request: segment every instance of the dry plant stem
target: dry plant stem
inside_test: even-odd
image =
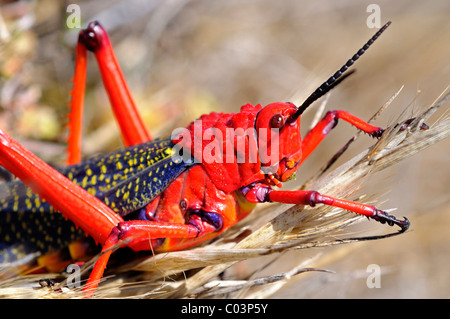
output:
[[[198,292],[194,290],[194,294],[201,298],[222,295],[227,295],[231,293],[239,291],[242,289],[248,289],[252,287],[257,286],[264,285],[277,282],[284,280],[289,280],[293,276],[302,273],[314,271],[325,272],[332,272],[326,269],[314,268],[303,268],[297,267],[292,270],[288,272],[260,278],[249,280],[223,281],[212,281],[205,285]]]

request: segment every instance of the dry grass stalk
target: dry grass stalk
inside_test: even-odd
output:
[[[140,261],[134,261],[117,269],[111,270],[115,275],[99,287],[96,297],[115,297],[119,296],[162,298],[207,297],[267,297],[297,274],[307,271],[326,271],[322,269],[313,269],[300,265],[288,272],[255,279],[232,281],[220,280],[219,274],[238,261],[291,250],[334,245],[370,239],[370,237],[354,238],[348,234],[349,226],[356,221],[366,220],[352,213],[345,213],[341,210],[320,205],[314,208],[299,206],[273,205],[268,207],[264,213],[255,214],[253,218],[243,221],[216,241],[208,245],[190,250],[160,254]],[[450,119],[441,119],[426,131],[418,129],[423,122],[450,99],[450,92],[418,115],[405,131],[392,125],[374,145],[330,173],[311,182],[308,188],[336,197],[356,199],[352,195],[357,191],[362,179],[426,148],[449,136],[450,132]],[[0,297],[35,297],[66,298],[83,296],[79,291],[67,290],[56,292],[51,288],[34,289],[29,284],[37,282],[35,277],[12,280],[0,284]],[[266,213],[277,215],[242,239],[248,230],[267,218]],[[272,289],[268,289],[267,284],[271,284]]]

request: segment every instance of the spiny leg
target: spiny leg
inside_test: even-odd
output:
[[[111,232],[102,249],[102,254],[97,261],[83,290],[86,294],[86,297],[91,297],[95,291],[103,274],[114,246],[119,244],[128,240],[135,241],[134,247],[133,242],[127,243],[136,250],[150,250],[152,246],[149,246],[150,239],[163,238],[196,238],[199,234],[199,229],[193,225],[165,222],[145,221],[137,220],[133,220],[119,223]]]
[[[91,22],[88,27],[80,32],[76,52],[74,83],[72,94],[70,119],[69,152],[68,164],[73,164],[78,163],[81,158],[81,131],[86,75],[87,60],[86,51],[88,50],[94,53],[99,67],[105,88],[110,100],[116,118],[119,124],[121,131],[123,140],[126,146],[142,143],[151,140],[151,135],[147,130],[139,114],[119,64],[115,55],[107,33],[98,22]]]
[[[394,216],[390,215],[383,211],[378,209],[375,206],[344,200],[321,194],[316,191],[305,191],[301,190],[295,191],[286,191],[270,190],[266,196],[266,200],[276,202],[291,204],[309,205],[309,206],[313,207],[317,204],[323,204],[344,209],[373,219],[381,223],[386,223],[391,226],[396,225],[400,227],[402,232],[406,231],[409,227],[410,223],[405,217],[404,220],[399,220]]]
[[[374,126],[362,120],[346,111],[338,110],[336,111],[330,111],[319,121],[315,127],[310,130],[304,138],[302,142],[302,160],[300,164],[307,158],[322,141],[325,137],[337,124],[339,118],[351,124],[357,128],[370,135],[373,137],[380,137],[384,131],[383,128]]]
[[[0,164],[21,180],[67,218],[71,220],[76,225],[81,228],[97,242],[103,244],[109,236],[111,229],[123,220],[120,216],[113,212],[108,206],[82,188],[78,186],[47,164],[14,140],[5,133],[0,130]]]

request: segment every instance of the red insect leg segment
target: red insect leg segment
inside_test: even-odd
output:
[[[116,235],[114,229],[110,236],[115,237],[119,240],[136,239],[139,246],[135,246],[133,242],[128,245],[132,247],[136,250],[150,250],[151,246],[148,244],[143,247],[140,238],[146,239],[147,243],[149,238],[196,238],[199,234],[199,229],[192,225],[176,223],[170,222],[133,220],[119,223],[117,227],[118,232]]]
[[[402,232],[407,230],[409,226],[409,222],[406,218],[403,220],[399,220],[383,211],[377,209],[373,206],[355,202],[344,200],[321,194],[315,191],[304,191],[300,190],[296,191],[285,191],[269,190],[268,197],[269,201],[292,204],[308,205],[313,207],[317,204],[323,204],[348,210],[358,214],[372,218],[382,223],[387,223],[391,226],[395,224],[399,226]]]
[[[83,108],[84,102],[86,77],[87,61],[87,50],[83,43],[78,42],[76,49],[76,55],[75,74],[73,79],[74,85],[73,84],[71,103],[70,101],[71,110],[69,117],[69,122],[68,153],[67,164],[71,165],[79,163],[81,160],[81,151],[82,129]]]
[[[102,277],[105,270],[111,254],[112,252],[111,248],[115,244],[106,241],[104,248],[102,250],[102,254],[97,260],[92,271],[91,272],[88,281],[83,288],[83,292],[85,293],[85,298],[89,298],[92,297]],[[110,247],[107,251],[106,247]]]
[[[83,289],[87,293],[86,297],[91,297],[97,287],[99,282],[102,277],[113,248],[116,245],[128,239],[133,241],[127,244],[135,250],[152,250],[151,243],[149,239],[154,238],[194,238],[198,236],[198,230],[196,226],[176,223],[146,221],[134,220],[120,223],[112,231],[105,243],[102,250],[102,255],[97,261],[91,273],[88,281]]]
[[[80,126],[81,126],[80,114],[82,114],[84,90],[85,83],[86,55],[85,53],[86,49],[94,53],[98,64],[105,88],[111,102],[115,116],[119,124],[125,145],[129,146],[145,142],[151,140],[151,136],[144,124],[138,112],[123,74],[121,70],[108,36],[106,32],[98,22],[91,22],[86,29],[80,32],[77,48],[75,80],[75,86],[73,92],[72,111]],[[81,127],[73,136],[73,141],[77,141],[81,138],[76,136],[77,134],[81,135]]]
[[[337,124],[339,118],[351,124],[357,128],[374,137],[380,137],[384,130],[382,128],[371,125],[370,124],[351,114],[346,111],[339,110],[337,111],[329,111],[319,122],[314,128],[310,130],[304,138],[302,142],[302,160],[300,164],[309,156],[325,137]]]

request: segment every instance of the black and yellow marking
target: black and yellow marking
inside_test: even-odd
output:
[[[173,144],[170,139],[156,139],[149,142],[130,147],[123,150],[94,158],[59,170],[64,175],[75,183],[103,201],[116,212],[123,216],[142,208],[166,189],[169,184],[192,164],[183,162],[176,163],[172,160]],[[82,231],[76,228],[72,222],[68,221],[48,203],[18,180],[0,184],[0,263],[14,255],[6,248],[18,243],[26,243],[27,251],[40,251],[44,252],[64,247],[83,235]]]

